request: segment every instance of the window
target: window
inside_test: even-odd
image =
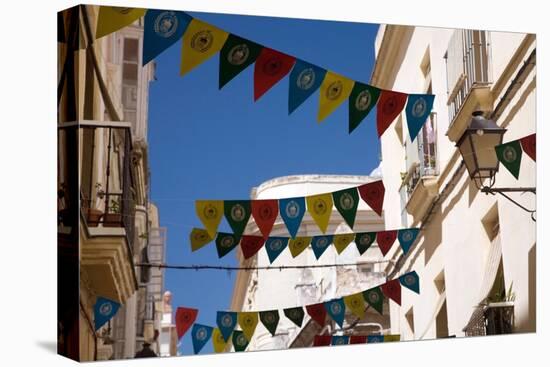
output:
[[[124,112],[124,120],[131,122],[135,125],[137,118],[138,83],[138,73],[140,60],[139,53],[139,40],[132,38],[124,38],[122,74],[122,101]]]

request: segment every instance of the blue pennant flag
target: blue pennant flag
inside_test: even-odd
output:
[[[306,206],[304,197],[298,197],[294,198],[280,199],[279,204],[280,214],[286,226],[291,237],[295,238],[300,226],[302,220],[305,213]]]
[[[332,345],[345,345],[349,344],[349,336],[337,335],[333,336],[332,335],[331,344]]]
[[[228,341],[236,325],[237,321],[237,312],[232,312],[218,311],[216,321],[218,327],[223,337],[226,342]]]
[[[194,354],[198,354],[211,337],[212,336],[213,328],[209,326],[194,323],[192,330],[192,339]]]
[[[327,312],[336,323],[341,327],[343,327],[344,318],[345,314],[345,304],[343,298],[331,300],[324,303]]]
[[[433,106],[435,95],[419,94],[412,94],[408,96],[406,108],[406,112],[407,124],[411,141],[414,141],[420,130],[425,123],[428,117],[431,112]]]
[[[415,241],[419,232],[419,228],[410,228],[408,229],[402,229],[398,231],[398,240],[402,249],[404,253],[407,253],[412,245]]]
[[[265,243],[265,248],[271,264],[287,246],[289,239],[286,237],[269,237]]]
[[[293,69],[292,70],[289,77],[289,96],[288,105],[290,114],[296,109],[320,87],[326,73],[326,70],[314,65],[301,60],[297,59]]]
[[[106,298],[101,297],[97,297],[96,304],[95,302],[94,308],[95,330],[97,330],[110,320],[117,312],[120,306],[120,304],[116,302]]]
[[[402,285],[407,288],[417,293],[418,295],[420,292],[419,281],[419,277],[415,270],[399,277],[399,280]]]
[[[179,11],[171,11],[150,9],[145,13],[143,51],[142,64],[145,65],[181,38],[193,18],[187,14]]]
[[[367,343],[383,343],[384,341],[384,336],[382,335],[368,335],[367,338]]]
[[[327,235],[325,236],[315,236],[312,238],[311,245],[312,249],[316,258],[318,260],[328,247],[333,241],[333,236],[331,235]]]

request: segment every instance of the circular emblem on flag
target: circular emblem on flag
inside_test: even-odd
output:
[[[302,238],[296,238],[297,239],[293,242],[293,246],[295,249],[299,249],[302,248],[305,244],[305,240]]]
[[[175,13],[171,11],[166,11],[159,14],[156,18],[154,24],[154,29],[155,33],[161,37],[167,38],[173,35],[177,29],[178,25],[178,19]]]
[[[262,68],[264,73],[271,76],[276,75],[280,70],[282,66],[282,61],[277,57],[272,57],[264,63],[263,68]]]
[[[343,338],[336,338],[335,343],[335,345],[344,345],[345,343],[345,339]]]
[[[325,247],[328,243],[328,241],[326,237],[320,237],[316,242],[316,247],[321,248]]]
[[[314,201],[314,210],[316,214],[321,215],[326,213],[327,209],[327,205],[324,199],[319,198]]]
[[[111,7],[111,9],[121,14],[125,15],[131,12],[134,8],[124,7]]]
[[[217,213],[218,213],[217,209],[214,205],[210,204],[207,204],[204,209],[203,212],[204,215],[206,219],[213,219],[217,217]]]
[[[99,308],[99,313],[104,316],[107,316],[111,314],[112,310],[112,304],[108,302],[106,302],[102,304],[101,305]]]
[[[234,243],[234,238],[231,236],[224,236],[221,242],[221,246],[225,248],[230,248]]]
[[[251,326],[253,323],[253,321],[251,317],[249,316],[245,316],[244,320],[243,321],[246,326]]]
[[[221,322],[222,326],[227,327],[231,327],[233,323],[233,318],[231,315],[227,314],[226,314],[222,317]]]
[[[247,45],[245,44],[240,44],[235,46],[228,52],[227,59],[229,63],[236,66],[241,65],[248,59],[250,51]]]
[[[296,201],[292,200],[289,202],[288,202],[285,208],[285,212],[287,216],[288,217],[292,219],[298,217],[300,211],[300,207],[299,205]]]
[[[411,286],[415,284],[416,282],[416,278],[412,275],[409,274],[404,277],[404,283],[409,286]]]
[[[197,330],[196,334],[196,338],[200,341],[204,341],[207,337],[207,331],[205,327],[201,327]]]
[[[202,53],[207,51],[207,50],[211,48],[213,41],[213,37],[212,33],[208,30],[203,30],[194,34],[191,40],[191,47],[195,50]]]
[[[369,91],[367,90],[362,90],[358,95],[355,101],[355,108],[360,111],[365,111],[370,106],[372,97]]]
[[[246,210],[245,209],[241,204],[235,204],[231,209],[231,217],[234,221],[239,222],[243,220],[244,219]]]
[[[359,239],[359,243],[362,245],[368,245],[372,240],[371,236],[368,234],[362,234]]]
[[[339,202],[341,208],[345,210],[349,210],[353,208],[354,204],[355,204],[354,199],[350,194],[346,192],[340,197]]]
[[[223,334],[219,333],[217,335],[217,339],[218,343],[225,343],[225,338],[224,340]]]
[[[427,108],[427,104],[425,99],[423,97],[419,97],[415,102],[412,108],[412,114],[415,118],[419,118],[423,116],[425,113]]]
[[[384,114],[392,114],[395,110],[397,107],[397,102],[395,96],[390,96],[385,102],[382,107]]]
[[[408,230],[404,231],[403,231],[401,235],[403,241],[407,242],[412,240],[413,239],[413,235],[412,231]]]
[[[272,251],[277,251],[281,249],[283,244],[282,245],[282,241],[280,239],[276,239],[272,241],[271,242],[269,246]]]
[[[296,309],[293,309],[289,310],[289,317],[292,318],[299,318],[301,316],[299,311]]]
[[[193,236],[196,241],[203,241],[208,239],[207,232],[204,230],[199,231],[201,232],[195,232]]]
[[[273,211],[271,207],[267,205],[263,205],[260,210],[259,213],[259,215],[262,220],[266,220],[272,218],[273,214]]]
[[[515,149],[511,146],[506,146],[503,152],[503,157],[506,162],[511,163],[509,162],[514,162],[517,158],[517,153]]]
[[[326,95],[327,99],[331,100],[335,100],[340,97],[341,93],[342,93],[343,85],[342,81],[338,80],[333,82],[329,85],[329,86],[326,91]]]
[[[297,85],[300,89],[305,90],[306,90],[310,89],[313,85],[315,81],[315,73],[313,69],[311,68],[307,68],[303,70],[302,70],[298,76],[297,81]]]
[[[368,298],[369,302],[374,303],[378,303],[380,301],[380,297],[378,293],[376,292],[369,292],[368,294]]]
[[[248,342],[244,335],[245,334],[239,334],[237,338],[236,342],[238,346],[245,346],[247,343]]]
[[[275,321],[275,315],[272,313],[267,313],[264,315],[264,319],[266,323],[274,323]]]
[[[335,302],[331,304],[330,308],[331,312],[335,315],[337,315],[341,313],[342,309],[341,305],[338,303]]]

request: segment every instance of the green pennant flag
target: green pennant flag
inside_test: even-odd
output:
[[[301,327],[305,313],[302,307],[295,307],[293,308],[288,308],[283,310],[284,313],[286,317],[299,327]]]
[[[243,331],[239,330],[234,330],[232,334],[232,342],[236,352],[240,352],[245,351],[249,343],[249,341],[244,335]]]
[[[370,247],[375,240],[376,238],[376,232],[366,232],[362,233],[357,233],[355,237],[355,242],[358,250],[361,255]]]
[[[495,149],[498,159],[508,170],[516,179],[518,179],[521,165],[522,150],[520,142],[517,140],[496,146]]]
[[[377,103],[380,93],[380,89],[362,83],[356,82],[349,98],[349,133],[359,126],[359,125]]]
[[[221,258],[227,254],[235,248],[239,244],[240,238],[233,234],[229,233],[218,232],[215,242],[218,255],[219,258]]]
[[[382,315],[383,313],[383,294],[379,286],[374,288],[366,290],[363,292],[363,296],[366,302],[377,311]]]
[[[356,187],[333,192],[333,201],[338,211],[352,230],[354,225],[359,200],[359,196]]]
[[[255,62],[262,48],[260,45],[232,34],[230,34],[220,52],[219,81],[219,89],[220,89],[231,80],[250,65]]]
[[[263,311],[259,312],[260,321],[272,335],[273,336],[275,336],[276,331],[279,320],[280,319],[279,314],[277,310],[273,310],[269,311]]]
[[[227,220],[235,235],[239,237],[243,234],[251,214],[251,207],[250,200],[225,200],[224,203],[224,214]]]

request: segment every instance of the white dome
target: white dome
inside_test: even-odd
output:
[[[369,176],[373,178],[382,178],[382,162],[380,162],[378,166],[378,167],[371,171],[370,175]]]

